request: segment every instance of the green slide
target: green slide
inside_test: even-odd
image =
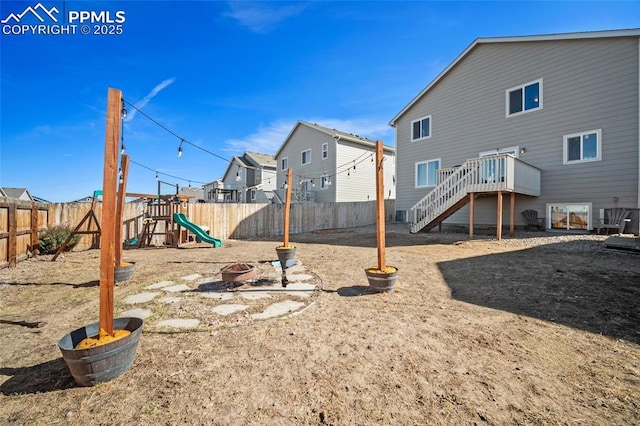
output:
[[[173,218],[175,222],[192,232],[202,241],[211,244],[215,248],[222,246],[222,240],[214,238],[209,235],[201,228],[197,225],[189,221],[187,217],[182,213],[174,213]]]

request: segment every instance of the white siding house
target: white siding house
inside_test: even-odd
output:
[[[474,224],[494,225],[515,220],[515,225],[525,225],[520,212],[529,208],[537,211],[547,229],[587,231],[597,227],[602,209],[616,207],[640,209],[640,122],[640,29],[595,32],[477,39],[469,46],[391,120],[390,125],[396,128],[397,180],[396,216],[410,222],[413,231],[427,230],[440,223],[468,225],[472,218]],[[500,210],[502,195],[513,197],[514,209],[506,202],[504,212]]]
[[[375,179],[375,141],[362,137],[302,121],[298,121],[275,155],[277,163],[277,191],[279,199],[283,199],[283,189],[288,168],[293,169],[293,202],[346,202],[374,200],[376,196]],[[385,162],[384,166],[385,198],[395,199],[395,148],[384,145]]]

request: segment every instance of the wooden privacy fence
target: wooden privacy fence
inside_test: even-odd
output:
[[[0,267],[15,267],[17,262],[25,259],[32,253],[37,255],[37,249],[38,235],[40,231],[47,228],[48,224],[48,205],[43,203],[26,202],[17,200],[9,200],[5,198],[0,198]]]
[[[39,232],[57,226],[67,226],[72,229],[76,227],[91,208],[91,202],[63,204],[59,203],[49,204],[25,202],[0,198],[0,267],[12,266],[32,255],[32,247],[36,247]],[[283,235],[283,223],[284,205],[267,204],[217,203],[189,204],[187,208],[187,216],[190,221],[200,226],[207,226],[211,236],[221,239],[252,239],[277,237]],[[375,201],[362,202],[292,204],[290,215],[290,232],[293,234],[325,229],[357,227],[374,224],[376,220]],[[142,203],[127,203],[123,213],[123,239],[130,240],[139,236],[142,231],[146,205]],[[98,247],[99,240],[93,235],[82,235],[74,250],[84,250]],[[164,244],[164,224],[160,222],[151,244]],[[385,200],[386,221],[391,221],[394,208],[394,200]],[[96,216],[101,224],[101,206],[99,202],[95,208]]]

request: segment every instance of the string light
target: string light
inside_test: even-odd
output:
[[[181,158],[183,154],[183,150],[182,145],[184,141],[184,139],[181,139],[181,140],[178,150],[178,158]]]
[[[159,182],[159,175],[157,171],[156,172],[155,178],[157,182],[158,180]]]
[[[134,164],[138,166],[146,169],[152,172],[156,173],[156,175],[161,175],[186,182],[191,181],[191,182],[204,185],[207,182],[203,182],[194,180],[190,180],[186,178],[181,177],[172,175],[167,173],[156,171],[156,170],[152,168],[135,161],[136,160],[130,159],[130,163]]]

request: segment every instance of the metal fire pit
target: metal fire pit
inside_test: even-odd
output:
[[[221,271],[222,281],[230,283],[235,283],[247,281],[255,279],[255,266],[244,263],[236,263],[224,267]]]

